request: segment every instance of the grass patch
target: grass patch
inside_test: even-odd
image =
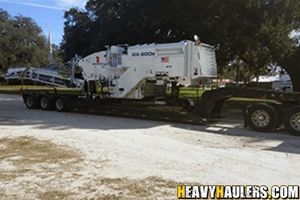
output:
[[[139,179],[117,178],[102,178],[96,183],[100,186],[105,186],[106,190],[111,192],[96,198],[98,199],[126,199],[155,199],[163,197],[173,197],[176,192],[176,188],[179,183],[171,180],[167,180],[160,177],[153,176],[143,179]]]
[[[47,171],[47,165],[50,164],[54,164],[57,168],[62,169],[66,169],[70,168],[74,164],[80,162],[82,159],[79,153],[64,146],[58,145],[51,142],[50,141],[38,140],[32,137],[19,137],[17,138],[6,138],[0,139],[1,150],[0,153],[0,163],[3,162],[9,163],[13,168],[8,170],[0,168],[0,180],[10,180],[23,175],[28,172],[32,172],[32,167],[37,164],[47,164],[42,170]]]
[[[48,191],[39,195],[39,198],[42,200],[64,200],[69,199],[68,197],[72,194],[64,192],[55,190],[53,191]]]
[[[0,171],[0,180],[3,181],[7,181],[15,179],[21,174],[24,174],[31,171],[30,169],[18,169],[16,170],[4,171]]]
[[[59,146],[53,143],[48,141],[38,140],[32,137],[20,137],[18,138],[12,138],[14,139],[8,138],[0,139],[0,144],[6,146],[0,153],[0,158],[7,158],[12,156],[17,157],[21,157],[21,159],[13,160],[13,164],[24,164],[45,163],[43,162],[50,163],[57,163],[63,161],[69,160],[75,158],[77,154],[63,146]]]

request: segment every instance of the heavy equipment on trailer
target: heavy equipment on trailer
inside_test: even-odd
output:
[[[8,70],[4,77],[6,81],[20,81],[18,82],[25,81],[29,81],[31,82],[44,84],[62,87],[82,87],[84,83],[82,79],[74,78],[76,77],[65,74],[67,72],[62,72],[63,70],[58,68],[58,66],[47,66],[49,67],[41,68],[36,68],[32,67],[24,68],[26,67],[16,68],[12,68],[8,69]]]
[[[88,90],[92,95],[96,93],[96,85],[108,86],[108,92],[101,97],[124,99],[143,99],[146,97],[159,97],[164,95],[165,90],[161,90],[166,87],[168,83],[185,86],[189,86],[201,79],[209,79],[217,77],[217,68],[214,47],[207,44],[196,45],[191,41],[181,41],[183,42],[164,44],[148,44],[132,46],[131,47],[124,45],[110,47],[105,51],[98,52],[91,55],[78,61],[78,65],[82,70],[83,79],[87,82]]]
[[[84,58],[74,58],[71,63],[72,74],[67,85],[79,88],[76,93],[58,92],[55,88],[51,90],[23,90],[23,98],[26,105],[29,109],[38,108],[46,110],[56,109],[58,111],[65,111],[72,110],[84,112],[88,111],[106,114],[115,114],[123,116],[144,117],[159,119],[175,120],[192,123],[202,123],[219,115],[224,101],[233,97],[240,97],[275,100],[271,103],[255,104],[247,105],[244,110],[244,117],[245,125],[257,131],[270,131],[278,127],[282,124],[293,134],[300,134],[300,93],[292,92],[284,92],[234,87],[230,88],[219,88],[205,92],[200,99],[186,99],[178,98],[179,87],[194,85],[217,77],[217,68],[215,52],[215,48],[196,39],[196,42],[187,40],[175,43],[159,44],[147,44],[131,46],[125,45],[107,46],[106,50],[94,53]],[[23,75],[28,79],[32,79],[32,74],[24,71]],[[50,77],[47,82],[51,85],[58,85],[53,83],[55,77]],[[169,96],[167,93],[168,87],[171,91]]]

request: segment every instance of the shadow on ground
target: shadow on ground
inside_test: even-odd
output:
[[[300,137],[294,136],[289,134],[283,130],[279,130],[271,133],[267,132],[261,133],[242,128],[242,122],[241,117],[238,112],[233,112],[235,116],[228,115],[217,124],[211,124],[208,126],[199,126],[184,124],[180,124],[168,122],[161,122],[149,120],[145,120],[124,118],[74,113],[60,113],[53,111],[31,110],[26,109],[20,97],[8,95],[0,95],[0,126],[24,126],[31,125],[36,129],[49,129],[58,130],[81,129],[112,130],[137,129],[146,129],[166,125],[182,129],[198,131],[200,135],[204,131],[212,134],[225,135],[235,137],[245,137],[250,138],[252,142],[257,142],[269,140],[273,140],[282,142],[276,147],[265,150],[289,153],[300,154]]]

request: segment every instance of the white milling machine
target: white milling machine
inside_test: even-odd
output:
[[[103,84],[108,86],[108,92],[106,97],[111,98],[143,99],[148,96],[159,96],[159,91],[156,95],[157,88],[165,88],[168,83],[176,83],[177,85],[188,86],[199,83],[199,81],[217,77],[217,67],[214,47],[207,44],[187,40],[176,43],[160,44],[149,44],[130,46],[123,45],[107,47],[107,51],[101,51],[88,56],[78,61],[77,65],[81,68],[84,79],[88,85],[98,85]],[[90,88],[96,88],[94,86]]]
[[[146,97],[159,97],[164,96],[168,85],[173,85],[171,87],[197,85],[217,76],[217,67],[214,47],[207,44],[202,43],[195,37],[196,42],[187,40],[175,43],[157,44],[148,44],[131,46],[125,45],[111,46],[105,51],[94,53],[82,59],[76,58],[72,59],[72,72],[67,76],[60,73],[60,68],[51,69],[51,67],[45,68],[13,68],[9,70],[5,76],[6,80],[15,79],[19,79],[32,81],[54,86],[84,88],[85,94],[92,96],[99,95],[105,98],[130,99],[142,99]],[[97,86],[106,87],[107,91],[98,95],[96,91]],[[79,74],[80,78],[75,76]]]

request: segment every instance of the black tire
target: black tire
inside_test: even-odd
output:
[[[41,109],[46,110],[52,110],[53,108],[53,102],[51,98],[47,96],[42,96],[40,99],[40,105]]]
[[[61,112],[65,112],[66,108],[66,102],[64,98],[60,97],[56,99],[55,103],[55,107],[57,111]]]
[[[256,131],[269,131],[273,130],[278,127],[279,117],[278,118],[278,113],[274,107],[268,104],[255,104],[247,107],[244,117],[245,117],[246,124],[252,129]]]
[[[30,109],[37,109],[39,107],[38,98],[37,100],[34,96],[30,95],[27,95],[22,98],[24,98],[24,102],[27,108]]]
[[[294,106],[287,110],[284,116],[284,124],[289,133],[300,136],[300,106]]]
[[[62,112],[66,112],[70,110],[71,106],[71,102],[68,97],[58,97],[55,102],[55,107],[57,111]]]

